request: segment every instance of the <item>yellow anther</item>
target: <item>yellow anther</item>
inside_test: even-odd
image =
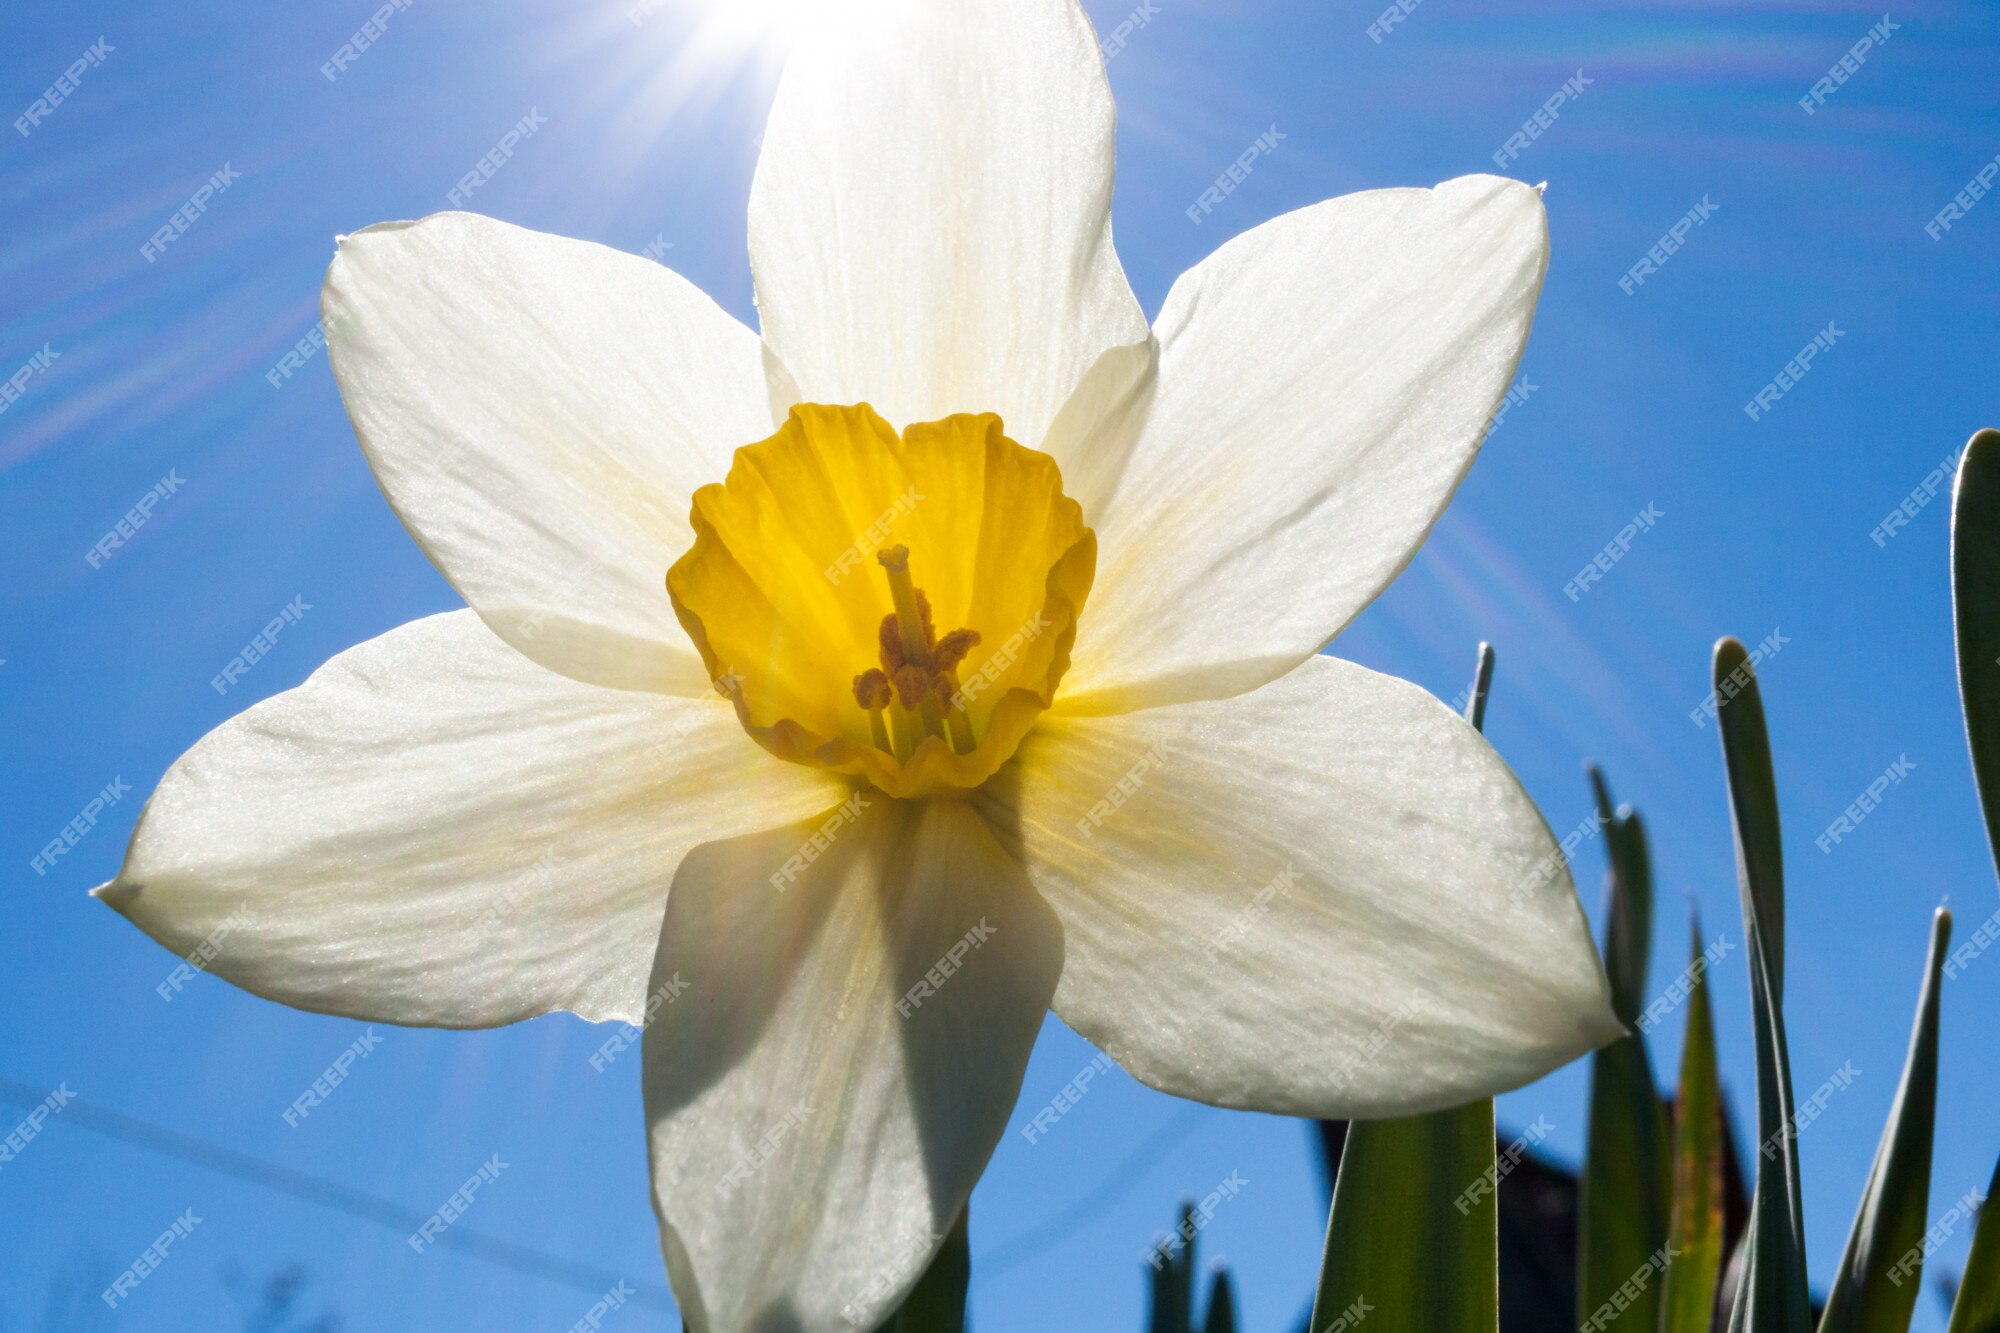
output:
[[[879,669],[871,669],[856,676],[853,683],[854,694],[860,707],[867,710],[877,710],[887,707],[891,699],[891,687],[885,672]]]
[[[894,753],[891,737],[884,714],[892,698],[891,686],[885,673],[879,669],[871,669],[856,676],[853,683],[854,693],[858,704],[870,714],[871,739],[878,749]]]
[[[883,617],[878,629],[878,655],[884,672],[891,678],[907,663],[897,617],[893,612]]]
[[[913,665],[905,665],[897,671],[894,680],[898,701],[904,709],[916,710],[929,693],[929,677],[921,668]]]
[[[980,636],[976,631],[961,628],[950,632],[937,642],[931,653],[933,669],[940,673],[947,673],[954,670],[980,641]]]

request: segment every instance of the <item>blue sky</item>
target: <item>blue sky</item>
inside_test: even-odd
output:
[[[1158,1],[1109,65],[1121,112],[1115,223],[1121,256],[1149,312],[1177,275],[1234,233],[1328,195],[1475,173],[1569,80],[1580,90],[1504,170],[1547,186],[1554,259],[1514,405],[1423,553],[1335,651],[1456,696],[1482,637],[1500,648],[1488,729],[1561,833],[1588,814],[1587,757],[1650,819],[1661,894],[1654,989],[1684,960],[1683,903],[1739,946],[1733,862],[1713,726],[1694,725],[1716,636],[1785,640],[1763,672],[1788,836],[1791,1054],[1802,1098],[1849,1061],[1860,1073],[1801,1137],[1812,1267],[1831,1274],[1896,1085],[1933,905],[1949,903],[1965,938],[2000,905],[1965,755],[1951,655],[1945,494],[1882,543],[1869,533],[1995,410],[2000,203],[1984,202],[1933,237],[1925,226],[2000,149],[2000,16],[1971,2],[1910,9],[1810,115],[1798,103],[1885,15],[1822,3],[1574,5],[1425,0],[1374,41],[1381,3]],[[456,601],[384,504],[355,445],[323,355],[274,387],[266,375],[310,329],[335,234],[442,209],[450,186],[524,114],[547,122],[474,202],[504,220],[660,256],[751,320],[743,209],[776,62],[757,49],[691,51],[688,0],[631,21],[628,5],[413,2],[337,81],[320,70],[375,6],[83,3],[0,12],[0,110],[10,122],[101,39],[108,48],[29,134],[0,130],[0,379],[31,370],[0,416],[0,710],[9,744],[0,814],[7,910],[0,936],[0,1077],[53,1088],[428,1212],[495,1152],[510,1164],[466,1224],[657,1288],[663,1284],[645,1184],[636,1058],[591,1070],[601,1033],[565,1016],[478,1035],[388,1029],[333,1100],[294,1129],[279,1114],[365,1028],[264,1003],[206,977],[166,1004],[154,993],[175,960],[85,894],[113,873],[143,796],[203,732],[357,642]],[[1142,1251],[1176,1203],[1238,1172],[1248,1183],[1202,1237],[1239,1269],[1249,1329],[1281,1328],[1303,1307],[1325,1222],[1320,1180],[1300,1124],[1178,1103],[1112,1072],[1040,1143],[1009,1133],[972,1205],[979,1327],[1139,1327]],[[353,1327],[569,1327],[592,1294],[446,1251],[414,1256],[398,1233],[57,1121],[0,1173],[1,1328],[36,1327],[43,1281],[73,1269],[103,1285],[187,1208],[205,1221],[105,1327],[200,1327],[231,1299],[222,1275],[304,1261]],[[1933,1213],[1987,1179],[1998,1152],[2000,962],[1977,960],[1946,986]],[[1582,1148],[1582,1065],[1501,1100],[1503,1124],[1548,1119],[1558,1157]],[[1753,1073],[1740,947],[1715,993],[1729,1088],[1747,1108]],[[1030,1066],[1016,1120],[1022,1123],[1094,1054],[1052,1019]],[[132,791],[46,875],[28,863],[57,830],[114,780]],[[311,609],[225,698],[208,681],[295,597]],[[149,261],[140,248],[201,184],[225,168],[236,175],[193,227]],[[1854,834],[1823,852],[1814,839],[1898,759],[1912,767]],[[1284,137],[1200,223],[1184,212],[1248,145],[1274,128]],[[1659,516],[1603,578],[1572,600],[1564,586],[1649,506]],[[1744,406],[1831,322],[1839,336],[1756,421]],[[1681,217],[1714,208],[1643,284],[1619,281]],[[94,567],[85,552],[166,477],[148,522]],[[1598,915],[1602,853],[1594,841],[1578,857],[1585,904]],[[662,1314],[628,1306],[607,1327],[669,1327]],[[1679,1036],[1665,1032],[1653,1055],[1670,1077]],[[1106,34],[1133,6],[1089,5]],[[1927,1295],[1916,1327],[1944,1326]],[[1937,1261],[1962,1262],[1962,1230]]]

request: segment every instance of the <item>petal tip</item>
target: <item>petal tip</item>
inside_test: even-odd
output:
[[[115,879],[90,889],[89,896],[102,902],[123,914],[130,914],[126,911],[138,898],[140,890],[122,879]]]
[[[1596,1050],[1632,1035],[1632,1030],[1616,1016],[1610,1006],[1607,998],[1580,1027],[1588,1043],[1586,1050]]]

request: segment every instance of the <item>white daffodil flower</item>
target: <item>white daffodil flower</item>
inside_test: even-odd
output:
[[[323,298],[332,359],[358,437],[392,507],[469,605],[367,641],[205,736],[163,777],[104,900],[178,954],[232,923],[209,969],[278,1002],[377,1022],[481,1028],[552,1012],[641,1023],[654,1195],[672,1284],[694,1330],[870,1328],[896,1308],[962,1207],[1002,1132],[1048,1009],[1155,1088],[1217,1105],[1304,1116],[1386,1116],[1448,1106],[1530,1081],[1619,1033],[1588,927],[1552,835],[1512,773],[1474,729],[1415,686],[1317,653],[1407,564],[1468,468],[1522,351],[1546,265],[1546,219],[1536,190],[1491,176],[1335,198],[1237,236],[1178,282],[1149,330],[1110,241],[1114,112],[1094,34],[1074,0],[940,0],[873,9],[854,39],[797,50],[779,86],[749,204],[761,338],[656,262],[459,213],[369,228],[340,244]]]

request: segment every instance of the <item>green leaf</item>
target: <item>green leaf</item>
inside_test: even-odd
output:
[[[1615,968],[1613,987],[1624,992],[1628,1005],[1618,1016],[1630,1026],[1636,1026],[1645,1003],[1652,930],[1653,886],[1647,835],[1641,816],[1625,805],[1607,828],[1607,848],[1613,860],[1614,889],[1607,942],[1616,951],[1607,958],[1607,965]]]
[[[1993,850],[2000,857],[2000,432],[1988,429],[1974,434],[1965,451],[1955,487],[1952,527],[1952,575],[1960,686],[1974,770]]]
[[[965,1311],[970,1272],[968,1206],[959,1215],[941,1248],[896,1315],[881,1328],[880,1333],[964,1333]]]
[[[1673,1258],[1663,1277],[1659,1333],[1709,1333],[1723,1258],[1725,1129],[1707,972],[1709,966],[1698,915],[1693,919],[1686,1020],[1675,1117],[1672,1204],[1668,1246]]]
[[[1420,1333],[1498,1333],[1498,1187],[1502,1172],[1496,1160],[1493,1101],[1484,1098],[1459,1108],[1414,1117],[1349,1123],[1338,1169],[1311,1330],[1357,1325],[1376,1306],[1397,1312],[1397,1327]],[[1495,662],[1492,645],[1481,642],[1465,717],[1481,730]]]
[[[1593,765],[1587,768],[1610,860],[1610,897],[1605,955],[1605,966],[1612,991],[1614,1012],[1628,1027],[1636,1023],[1644,1004],[1651,935],[1653,881],[1643,824],[1629,806],[1614,810],[1609,788],[1600,770]]]
[[[1665,1265],[1672,1181],[1668,1131],[1642,1038],[1634,1033],[1593,1054],[1592,1079],[1585,1161],[1579,1185],[1577,1318],[1590,1328],[1593,1317],[1635,1316],[1634,1328],[1656,1328],[1660,1298],[1659,1273]],[[1644,1004],[1651,925],[1651,875],[1642,822],[1629,808],[1612,815],[1610,793],[1600,773],[1593,768],[1591,774],[1612,863],[1605,962],[1618,1018],[1629,1026],[1636,1024]]]
[[[1492,1101],[1486,1098],[1462,1108],[1413,1117],[1351,1123],[1340,1162],[1311,1328],[1322,1331],[1347,1314],[1350,1325],[1362,1322],[1355,1314],[1376,1307],[1397,1312],[1397,1327],[1419,1333],[1490,1333],[1498,1328],[1497,1165]]]
[[[1785,900],[1779,813],[1765,717],[1754,667],[1740,642],[1725,637],[1715,647],[1713,673],[1725,768],[1735,830],[1739,880],[1747,924],[1758,924],[1778,1004],[1783,999]]]
[[[1203,1333],[1237,1333],[1238,1321],[1233,1286],[1227,1269],[1219,1264],[1214,1272],[1207,1301]]]
[[[1671,1167],[1667,1119],[1656,1095],[1641,1040],[1630,1036],[1594,1054],[1587,1149],[1579,1191],[1577,1316],[1580,1322],[1611,1312],[1637,1315],[1637,1329],[1656,1326],[1660,1301],[1659,1273],[1665,1268],[1671,1193]],[[1622,1288],[1625,1306],[1612,1304]]]
[[[1927,964],[1903,1076],[1819,1326],[1820,1333],[1903,1333],[1908,1328],[1921,1284],[1922,1242],[1926,1228],[1937,1082],[1940,981],[1950,934],[1950,914],[1941,908],[1935,913]]]
[[[1181,1240],[1177,1246],[1163,1241],[1149,1258],[1159,1261],[1152,1265],[1148,1325],[1150,1333],[1193,1333],[1195,1250],[1195,1239],[1199,1229],[1195,1222],[1195,1206],[1192,1200],[1184,1200],[1178,1214],[1176,1234]]]
[[[1811,1315],[1805,1264],[1795,1122],[1788,1053],[1782,1014],[1784,903],[1778,807],[1765,717],[1755,673],[1743,646],[1731,637],[1716,645],[1713,668],[1725,770],[1734,826],[1755,1027],[1759,1134],[1755,1187],[1745,1244],[1747,1263],[1729,1326],[1733,1333],[1809,1333]]]
[[[1171,1311],[1172,1299],[1170,1293],[1171,1274],[1164,1264],[1158,1268],[1148,1270],[1149,1293],[1147,1333],[1186,1333],[1185,1327],[1176,1329],[1172,1324]]]
[[[1989,1202],[1993,1195],[2000,1192],[2000,1163],[1997,1163],[1987,1194],[1988,1204],[1980,1209],[1979,1219],[1952,1313],[1948,1333],[1993,1333],[2000,1328],[2000,1209]]]
[[[1196,1237],[1198,1230],[1193,1201],[1184,1201],[1181,1209],[1179,1233],[1185,1242],[1169,1259],[1167,1269],[1169,1276],[1168,1288],[1170,1319],[1176,1333],[1193,1329]]]

